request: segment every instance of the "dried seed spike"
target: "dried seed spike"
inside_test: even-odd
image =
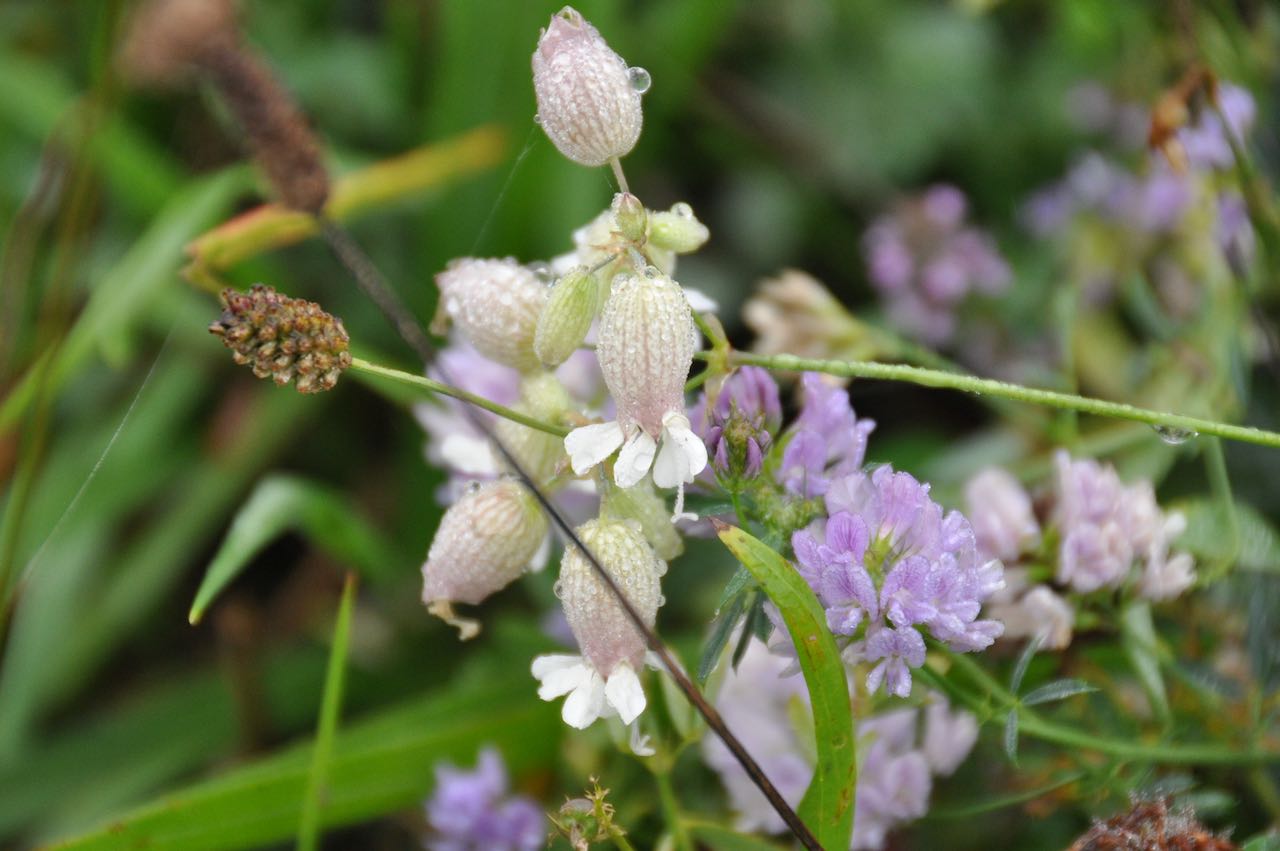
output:
[[[323,392],[335,386],[341,372],[350,365],[349,339],[341,321],[313,302],[283,296],[270,287],[257,283],[247,294],[225,289],[221,296],[224,307],[223,314],[208,328],[232,351],[235,363],[250,366],[257,378],[270,378],[281,387],[294,379],[296,389],[303,393]]]

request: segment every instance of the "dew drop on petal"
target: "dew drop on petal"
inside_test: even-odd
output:
[[[693,211],[690,205],[684,202],[677,202],[671,209],[672,212],[679,217],[688,219],[693,217]]]
[[[629,83],[635,91],[641,94],[645,93],[650,89],[652,82],[650,73],[645,69],[641,67],[629,67],[627,73]]]

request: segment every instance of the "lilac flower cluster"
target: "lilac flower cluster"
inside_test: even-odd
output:
[[[782,413],[778,386],[766,370],[748,366],[738,370],[725,382],[713,405],[709,403],[704,392],[693,415],[695,431],[704,439],[715,470],[721,473],[749,478],[757,476],[761,471],[765,454],[772,444],[772,436],[781,425]]]
[[[1018,637],[1044,633],[1046,647],[1061,648],[1070,642],[1074,611],[1058,590],[1080,594],[1121,590],[1147,600],[1162,601],[1178,596],[1195,582],[1194,562],[1188,553],[1170,551],[1186,520],[1178,513],[1161,511],[1149,481],[1125,485],[1113,467],[1088,459],[1074,460],[1062,449],[1055,456],[1056,475],[1050,490],[1039,503],[1041,516],[1037,517],[1029,494],[1009,473],[989,469],[974,477],[966,487],[967,510],[975,528],[978,551],[985,557],[1002,558],[1008,566],[1006,588],[992,599],[989,613],[1005,625],[1007,636]],[[1054,582],[1059,590],[1029,581],[1027,569],[1017,563],[1033,556],[1056,561]],[[1057,541],[1053,554],[1043,553],[1046,541]]]
[[[950,776],[970,752],[979,732],[977,722],[968,712],[952,711],[940,696],[930,695],[924,708],[905,707],[874,715],[859,722],[857,731],[862,755],[856,791],[854,829],[850,849],[880,849],[893,829],[926,813],[934,776]],[[795,726],[797,704],[807,709],[808,696],[801,678],[788,676],[787,663],[754,638],[736,669],[728,673],[715,702],[721,713],[789,804],[797,805],[815,771],[810,748],[803,744],[806,733]],[[781,834],[787,827],[718,738],[708,737],[703,740],[704,758],[721,778],[737,816],[738,829]],[[923,735],[918,732],[923,719]]]
[[[924,632],[964,653],[984,649],[1003,631],[998,621],[977,619],[984,600],[1003,585],[1000,561],[979,559],[973,527],[960,512],[946,512],[929,496],[929,486],[886,465],[870,473],[856,472],[833,481],[825,497],[828,517],[793,535],[792,542],[800,571],[822,601],[832,633],[852,640],[851,653],[872,665],[866,684],[872,692],[884,684],[888,692],[904,698],[911,693],[911,668],[922,666],[925,656]]]
[[[903,201],[894,212],[875,221],[863,239],[870,280],[886,302],[890,319],[906,332],[933,346],[950,342],[957,329],[957,307],[974,292],[991,295],[1005,291],[1011,282],[1010,269],[991,238],[980,230],[964,225],[968,203],[960,190],[950,185],[935,185],[917,197]]]
[[[425,844],[432,851],[534,851],[544,845],[546,840],[546,823],[544,814],[535,801],[523,796],[508,796],[508,780],[501,754],[488,747],[480,753],[475,771],[466,771],[446,763],[436,766],[436,789],[425,809],[431,833]]]

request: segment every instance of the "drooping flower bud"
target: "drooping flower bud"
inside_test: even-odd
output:
[[[636,196],[628,192],[615,193],[611,208],[618,232],[627,241],[637,245],[643,244],[647,240],[648,218],[646,209]]]
[[[649,239],[654,244],[678,254],[691,253],[701,248],[709,238],[709,229],[696,218],[691,207],[687,203],[679,202],[672,206],[669,211],[651,213],[649,217]]]
[[[599,166],[629,153],[638,139],[642,124],[641,94],[646,85],[633,84],[633,75],[623,59],[611,49],[596,29],[571,7],[567,6],[551,18],[548,28],[543,30],[532,58],[533,77],[538,109],[538,121],[557,149],[570,160],[586,166]]]
[[[583,342],[595,317],[598,307],[600,285],[585,267],[579,266],[566,273],[554,286],[537,322],[534,346],[538,358],[546,367],[555,367],[566,361]]]
[[[539,362],[534,350],[534,339],[539,316],[548,298],[548,289],[533,271],[511,260],[463,258],[452,261],[435,279],[441,294],[441,307],[478,351],[490,359],[523,371],[537,367]]]
[[[232,352],[236,364],[250,365],[258,378],[271,378],[281,387],[292,380],[300,393],[322,392],[333,388],[343,370],[350,366],[349,339],[341,320],[324,311],[318,304],[281,295],[270,287],[259,284],[253,286],[248,294],[228,289],[221,292],[224,312],[209,328]]]
[[[444,514],[422,569],[424,582],[422,599],[429,611],[459,629],[462,639],[470,638],[479,631],[476,621],[456,617],[452,609],[452,602],[476,604],[517,579],[534,558],[546,537],[547,521],[533,495],[518,481],[501,479],[483,484],[475,484]]]
[[[617,276],[602,314],[597,352],[604,378],[617,405],[617,421],[575,429],[564,440],[575,472],[580,475],[622,447],[613,475],[618,486],[632,487],[653,467],[657,487],[677,487],[689,482],[706,466],[707,454],[702,440],[692,432],[684,407],[684,387],[696,345],[696,331],[688,301],[677,282],[651,268],[642,275],[627,272]]]
[[[499,419],[495,424],[495,435],[527,473],[538,483],[543,483],[553,475],[565,455],[562,439],[555,435],[534,429],[508,419]],[[534,372],[522,377],[520,390],[521,398],[512,408],[545,422],[559,423],[574,404],[571,397],[555,375],[549,372]]]
[[[566,549],[556,590],[570,627],[582,652],[582,657],[561,655],[537,657],[533,664],[533,675],[541,681],[539,695],[546,701],[570,692],[562,711],[565,722],[581,730],[598,718],[616,713],[628,725],[643,711],[646,701],[636,673],[643,663],[647,645],[644,637],[583,553],[572,545]],[[660,581],[667,564],[656,556],[635,523],[600,517],[577,528],[578,539],[593,553],[649,629],[653,626],[662,601]]]

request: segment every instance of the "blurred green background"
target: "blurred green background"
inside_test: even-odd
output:
[[[554,647],[538,626],[553,602],[547,574],[518,584],[484,607],[485,633],[465,648],[418,604],[418,571],[440,513],[420,431],[411,414],[349,377],[332,393],[308,398],[254,381],[206,331],[218,304],[178,275],[189,240],[263,198],[235,129],[208,91],[132,91],[116,75],[112,58],[130,4],[116,0],[0,3],[0,389],[0,479],[6,482],[0,569],[22,578],[0,668],[0,833],[18,848],[91,830],[135,805],[201,777],[226,774],[311,735],[343,570],[355,565],[365,578],[356,611],[344,726],[372,722],[348,768],[380,777],[334,805],[363,826],[330,836],[330,847],[414,848],[432,759],[442,754],[471,765],[477,743],[499,741],[523,787],[553,806],[603,768],[595,750],[561,739],[556,708],[538,701],[527,668],[531,650]],[[1084,141],[1068,120],[1065,95],[1078,83],[1097,79],[1137,102],[1150,102],[1187,61],[1187,26],[1221,74],[1274,93],[1277,15],[1263,3],[1073,0],[1069,2],[584,1],[578,6],[628,61],[652,72],[640,145],[626,163],[633,190],[653,209],[687,200],[713,232],[707,249],[681,264],[680,280],[715,296],[735,342],[749,340],[735,316],[757,280],[791,265],[814,273],[850,306],[871,308],[859,240],[867,222],[901,192],[946,179],[969,193],[975,221],[993,230],[1017,269],[1019,301],[1035,312],[1052,285],[1052,267],[1015,227],[1018,207],[1031,190],[1058,177]],[[546,259],[570,248],[570,233],[606,206],[614,189],[606,170],[587,170],[562,159],[535,126],[529,60],[539,29],[561,4],[539,0],[280,0],[244,3],[244,30],[303,104],[338,174],[490,124],[505,140],[500,161],[354,221],[354,232],[424,321],[434,310],[433,276],[452,257],[471,254]],[[412,357],[316,241],[260,255],[224,272],[234,286],[263,281],[343,317],[356,348],[412,370]],[[910,465],[972,430],[989,415],[973,401],[904,389],[855,388],[857,411],[881,421],[873,456]],[[295,814],[285,805],[301,756],[270,757],[259,782],[204,787],[203,831],[173,847],[220,847],[204,831],[288,842]],[[1015,807],[973,822],[925,823],[897,847],[999,847],[1060,848],[1087,822],[1084,809],[1029,814]],[[696,547],[669,577],[660,628],[691,658],[732,564],[714,547]],[[236,512],[254,493],[281,529],[244,553],[250,565],[196,627],[186,621],[192,597]],[[644,780],[620,763],[606,777],[627,825],[650,837],[658,825]],[[987,744],[963,777],[934,797],[967,802],[966,789],[1000,788],[1010,770]],[[689,809],[713,811],[721,801],[713,778],[690,759]],[[1260,482],[1280,471],[1275,456],[1232,450],[1232,463]],[[246,805],[264,813],[259,826],[241,824]],[[1262,136],[1259,150],[1274,163],[1276,140]],[[114,848],[109,828],[86,846]]]

